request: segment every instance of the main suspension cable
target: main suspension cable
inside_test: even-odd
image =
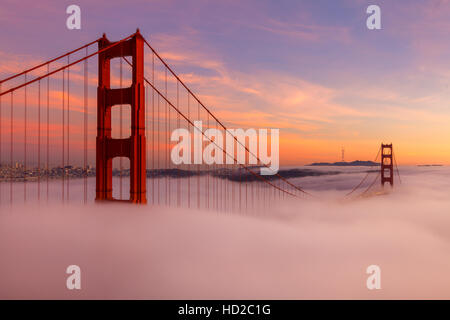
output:
[[[144,42],[149,48],[158,58],[163,64],[171,73],[182,85],[205,110],[209,115],[211,115],[224,130],[229,131],[225,126],[200,100],[184,83],[172,69],[168,65],[162,58],[153,48],[148,42],[145,38],[143,38]],[[278,173],[274,174],[280,179],[297,190],[310,196],[312,195],[301,188],[293,184],[283,177]],[[253,156],[266,167],[270,169],[270,167],[262,161],[261,161],[257,155],[255,155],[243,144],[234,136],[234,140],[238,143],[245,148],[246,152],[248,152]],[[146,79],[144,80],[149,82]]]
[[[50,76],[56,73],[66,69],[71,66],[90,58],[96,55],[104,52],[118,45],[123,42],[128,40],[134,36],[136,34],[133,34],[121,40],[110,45],[84,57],[77,60],[67,65],[61,67],[45,74],[45,75],[41,76],[22,84],[7,90],[1,93],[0,92],[0,96],[10,93],[30,84]]]
[[[373,172],[369,171],[368,171],[365,177],[361,180],[359,184],[353,188],[350,192],[345,195],[346,197],[353,193],[355,191],[362,185],[369,175],[369,174]],[[381,147],[380,147],[376,156],[374,162],[376,162],[380,153],[381,149]]]
[[[20,76],[31,72],[44,66],[61,59],[71,54],[79,51],[84,48],[86,48],[99,41],[99,39],[97,39],[85,45],[71,51],[52,59],[33,67],[19,73],[11,76],[2,80],[0,80],[0,84],[8,81]]]
[[[160,92],[148,79],[144,77],[145,82],[147,82],[158,95],[158,97],[162,97],[166,103],[170,106],[180,115],[192,126],[198,130],[199,130],[193,123],[190,119],[189,119],[176,107],[169,101],[167,97]],[[298,197],[298,196],[277,186],[261,176],[255,173],[243,164],[238,163],[240,166],[262,181],[267,183],[280,191],[292,195],[290,196]],[[224,150],[225,154],[237,162],[237,159],[228,154],[224,149],[219,147],[216,142],[209,138],[210,137],[205,136],[203,132],[200,133],[207,138],[210,142],[215,144],[218,148]],[[131,66],[133,65],[128,59],[124,57],[124,60]],[[309,195],[306,191],[300,190],[301,191]],[[200,104],[202,103],[197,100]],[[287,183],[291,185],[291,183]],[[218,122],[220,121],[215,120]],[[226,128],[223,129],[227,130]],[[296,188],[298,187],[293,186]]]

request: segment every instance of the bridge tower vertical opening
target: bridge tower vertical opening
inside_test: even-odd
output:
[[[144,40],[138,29],[133,37],[99,53],[98,58],[98,64],[97,115],[96,160],[96,201],[102,201],[115,200],[112,195],[112,159],[116,157],[129,157],[130,173],[130,193],[129,202],[146,204],[146,148],[145,125],[144,54]],[[132,63],[132,82],[130,87],[111,89],[111,59],[119,57],[131,57]],[[112,108],[120,105],[130,105],[131,111],[131,134],[128,138],[120,139],[112,138],[111,131],[111,124]],[[98,44],[100,51],[114,44],[103,35]]]

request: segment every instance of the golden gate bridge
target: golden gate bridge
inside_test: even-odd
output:
[[[95,199],[99,201],[124,201],[173,206],[182,206],[230,211],[264,208],[281,199],[292,198],[305,198],[313,196],[278,172],[272,176],[262,176],[258,168],[268,166],[245,144],[234,138],[236,144],[244,149],[246,161],[253,156],[258,164],[250,166],[237,160],[236,148],[232,153],[201,131],[205,143],[215,144],[223,158],[231,158],[233,164],[193,165],[174,165],[170,160],[170,151],[173,146],[170,135],[173,129],[182,127],[192,132],[197,129],[193,121],[201,120],[207,128],[214,128],[226,135],[228,128],[199,98],[182,80],[142,35],[138,29],[136,33],[115,42],[108,41],[105,34],[100,38],[0,81],[0,166],[7,176],[0,184],[0,203],[12,203],[24,194],[20,202],[28,202],[31,198],[48,201],[57,195],[63,203],[71,203],[71,190],[77,188],[82,195],[82,202],[87,203],[91,199],[89,179],[95,170]],[[360,195],[367,194],[381,176],[382,186],[387,182],[392,186],[394,157],[391,145],[381,145],[381,171]],[[97,84],[96,101],[92,102],[89,87]],[[370,170],[363,179],[347,196],[364,186]],[[59,188],[52,189],[50,181],[55,178],[60,178]],[[129,198],[124,195],[124,180],[129,180]],[[36,180],[37,188],[27,189],[28,180]],[[98,69],[97,78],[89,70],[92,63]],[[96,117],[96,126],[89,120]],[[95,169],[91,165],[95,154]]]

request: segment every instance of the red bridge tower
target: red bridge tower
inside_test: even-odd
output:
[[[112,196],[112,158],[117,157],[128,157],[130,161],[130,202],[137,203],[146,203],[146,148],[145,125],[145,101],[144,78],[144,43],[143,38],[137,29],[136,34],[130,39],[98,54],[98,65],[99,69],[98,76],[97,107],[96,169],[96,200],[115,200]],[[126,88],[110,89],[110,59],[126,56],[130,56],[132,60],[132,82],[131,87]],[[111,139],[111,111],[112,107],[123,104],[129,104],[131,109],[131,136],[124,139]],[[113,44],[103,35],[98,43],[99,51]]]
[[[392,187],[393,185],[393,149],[392,144],[381,144],[381,183],[383,187],[386,182],[388,182]]]

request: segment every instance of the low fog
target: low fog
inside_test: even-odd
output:
[[[39,299],[299,299],[391,299],[395,298],[430,299],[450,299],[450,167],[400,167],[402,184],[396,178],[394,190],[387,194],[361,198],[344,199],[344,195],[361,180],[367,168],[341,168],[341,174],[296,178],[290,180],[314,194],[315,198],[275,202],[266,211],[246,213],[219,212],[203,209],[169,208],[154,205],[138,206],[118,203],[81,205],[77,201],[66,206],[54,201],[10,206],[5,201],[10,186],[3,184],[0,214],[0,299],[28,298]],[[81,290],[67,290],[66,285],[66,267],[73,264],[81,267]],[[366,268],[373,264],[381,267],[381,290],[366,289]],[[58,192],[59,182],[53,181],[51,187],[52,194]]]

